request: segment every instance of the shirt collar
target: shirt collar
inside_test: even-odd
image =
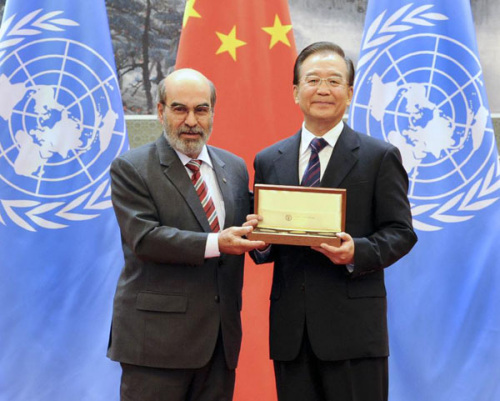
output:
[[[212,162],[209,156],[207,147],[208,146],[204,145],[199,155],[198,154],[197,160],[201,160],[202,162],[208,164],[212,169],[213,167]],[[174,150],[183,164],[185,166],[192,158],[184,154],[176,149],[174,149]]]
[[[334,147],[344,127],[342,119],[341,121],[321,137],[325,139],[329,146]],[[307,150],[311,142],[316,136],[305,127],[305,122],[303,122],[302,127],[301,133],[300,154],[304,154]]]

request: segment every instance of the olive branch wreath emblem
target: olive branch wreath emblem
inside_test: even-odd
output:
[[[46,229],[59,229],[68,227],[70,222],[89,220],[99,216],[99,212],[112,206],[110,198],[111,194],[109,179],[105,179],[94,191],[89,191],[68,202],[57,201],[51,202],[44,202],[36,200],[16,199],[12,200],[0,199],[0,203],[5,213],[15,225],[29,231],[36,232],[38,227]],[[7,49],[23,42],[29,37],[41,34],[45,31],[62,32],[67,27],[80,26],[76,21],[59,17],[64,11],[56,11],[43,13],[41,8],[18,19],[15,13],[3,23],[0,29],[0,62],[7,53]],[[7,225],[2,213],[0,207],[0,224]]]
[[[498,160],[489,168],[486,176],[479,179],[467,190],[454,196],[443,204],[437,203],[431,203],[418,205],[411,204],[414,227],[424,231],[436,231],[443,228],[443,223],[459,223],[475,217],[473,213],[489,206],[498,200],[498,196],[491,195],[500,189],[500,161]],[[436,21],[448,20],[448,16],[428,11],[435,6],[430,4],[418,6],[409,3],[386,17],[386,10],[380,13],[369,26],[361,46],[361,51],[364,55],[359,60],[357,65],[358,71],[369,62],[378,52],[381,45],[392,40],[399,33],[412,30],[416,26],[434,26]],[[421,221],[422,217],[430,218],[432,224]]]

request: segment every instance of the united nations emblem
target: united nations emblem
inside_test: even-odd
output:
[[[0,204],[11,221],[26,230],[35,231],[37,226],[51,229],[67,227],[71,222],[90,219],[98,216],[101,211],[111,206],[108,173],[109,164],[127,145],[125,129],[118,86],[114,68],[96,51],[83,43],[62,36],[31,40],[27,40],[46,29],[55,28],[62,32],[65,26],[77,26],[78,22],[54,17],[61,12],[43,14],[41,9],[19,21],[6,21],[12,28],[3,29],[0,38],[0,48],[14,48],[0,54],[0,179],[10,187],[10,199],[0,199]],[[0,213],[0,223],[6,223]]]
[[[455,223],[471,219],[478,210],[485,208],[497,200],[493,195],[500,187],[499,175],[500,171],[490,116],[483,86],[482,72],[478,57],[471,49],[453,38],[423,30],[421,26],[431,26],[449,18],[445,15],[427,12],[433,5],[415,7],[410,3],[391,15],[380,14],[368,29],[362,45],[362,56],[359,61],[356,88],[350,110],[350,120],[355,129],[393,144],[399,148],[410,180],[409,194],[415,227],[421,230],[430,231],[441,229],[447,223]],[[418,33],[413,31],[418,26]]]

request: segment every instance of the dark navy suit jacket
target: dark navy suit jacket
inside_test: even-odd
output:
[[[270,319],[270,351],[272,359],[284,361],[293,360],[299,352],[305,324],[313,351],[322,360],[330,361],[366,357],[380,357],[389,355],[386,310],[386,291],[384,281],[384,269],[410,251],[417,239],[412,227],[411,211],[407,196],[408,178],[402,165],[399,150],[392,145],[356,132],[345,125],[336,145],[321,182],[321,187],[345,188],[347,194],[345,231],[354,238],[355,248],[354,271],[350,274],[345,266],[334,265],[327,257],[307,247],[272,245],[267,262],[275,262],[271,296]],[[260,152],[255,159],[255,183],[282,185],[299,185],[298,168],[299,148],[301,136],[300,131],[295,135],[283,140]]]

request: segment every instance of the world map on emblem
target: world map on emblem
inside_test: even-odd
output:
[[[0,105],[0,125],[2,132],[0,139],[0,178],[10,186],[22,193],[44,198],[55,198],[77,194],[102,180],[110,163],[123,149],[125,141],[124,122],[115,106],[120,104],[118,86],[114,72],[107,62],[93,49],[73,40],[53,38],[30,42],[3,57],[0,61],[0,97],[5,100]]]
[[[441,201],[469,187],[491,162],[491,158],[483,155],[493,155],[495,140],[486,139],[485,132],[492,130],[489,112],[482,95],[484,91],[480,63],[474,53],[454,39],[434,34],[414,34],[393,41],[370,62],[358,77],[360,81],[351,106],[351,118],[355,129],[391,143],[399,148],[410,180],[409,197],[412,202],[431,201]]]

